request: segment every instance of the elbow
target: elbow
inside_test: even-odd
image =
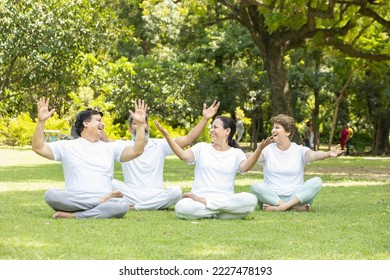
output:
[[[41,152],[43,147],[40,145],[34,144],[33,142],[32,146],[32,150],[37,154],[41,155]]]

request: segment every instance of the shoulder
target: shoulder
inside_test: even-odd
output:
[[[231,149],[236,155],[241,156],[245,156],[245,152],[240,148],[233,148]]]
[[[311,149],[307,147],[302,145],[303,144],[298,144],[294,142],[292,142],[291,145],[292,149],[301,151],[306,152],[308,150],[309,150]]]
[[[149,143],[154,144],[161,145],[168,144],[167,140],[164,138],[149,138],[148,141]]]
[[[134,145],[134,141],[132,140],[117,140],[115,141],[112,142],[119,144],[120,145],[126,146],[129,145]],[[112,143],[111,141],[110,143]]]
[[[272,143],[271,143],[265,147],[262,151],[262,153],[266,153],[273,150],[277,149],[276,147],[276,143],[274,142]]]
[[[204,142],[199,142],[195,144],[188,149],[190,149],[194,151],[203,150],[210,149],[212,146],[212,144]]]

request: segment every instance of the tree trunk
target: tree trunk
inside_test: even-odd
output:
[[[389,142],[390,124],[388,121],[388,117],[383,117],[381,118],[376,120],[373,124],[374,130],[373,134],[373,138],[372,151],[373,155],[384,155],[389,154],[389,146],[390,146]]]
[[[319,142],[320,137],[319,130],[320,123],[319,122],[319,115],[320,97],[319,99],[320,94],[320,90],[321,86],[319,81],[321,62],[321,57],[322,59],[321,52],[314,52],[319,55],[314,56],[316,57],[315,62],[314,91],[314,106],[311,117],[313,125],[314,138],[313,145],[312,149],[315,151],[319,150],[320,140]]]
[[[353,71],[351,70],[350,74],[342,89],[341,88],[340,93],[336,100],[335,105],[335,109],[332,122],[330,134],[328,145],[328,149],[331,149],[332,141],[333,138],[336,125],[339,108],[340,103],[346,94],[346,91],[352,79],[353,75]]]
[[[239,20],[248,30],[252,38],[254,43],[258,49],[261,57],[265,65],[265,67],[270,83],[272,115],[283,114],[292,116],[291,100],[286,72],[284,66],[284,57],[288,41],[281,41],[279,36],[274,36],[267,31],[267,27],[265,24],[265,18],[258,11],[258,7],[255,5],[247,5],[243,3],[239,10]],[[237,12],[234,8],[233,12]]]
[[[251,117],[252,122],[251,141],[250,148],[253,149],[253,150],[257,148],[257,143],[262,139],[259,139],[259,136],[264,129],[263,126],[263,122],[264,122],[263,118],[263,114],[261,108],[259,108],[254,111]]]
[[[270,82],[272,107],[272,114],[275,115],[280,114],[284,114],[292,116],[291,99],[287,77],[283,62],[284,58],[284,52],[282,46],[270,46],[266,53],[264,61],[268,77]]]

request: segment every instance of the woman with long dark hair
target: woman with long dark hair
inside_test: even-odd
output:
[[[246,192],[234,193],[234,182],[237,171],[244,173],[250,170],[255,164],[263,148],[273,141],[270,137],[260,143],[252,156],[247,159],[244,153],[233,138],[236,132],[236,125],[233,119],[225,116],[217,116],[211,125],[210,132],[212,143],[201,142],[185,150],[179,147],[164,128],[156,121],[155,122],[157,127],[167,140],[172,149],[179,158],[184,161],[191,164],[195,164],[194,180],[191,192],[183,194],[182,198],[175,206],[176,215],[180,218],[187,219],[215,218],[226,219],[243,219],[256,208],[257,200],[253,194]]]

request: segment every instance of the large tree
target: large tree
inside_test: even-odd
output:
[[[390,48],[388,42],[388,31],[390,26],[388,4],[387,0],[300,0],[296,1],[280,0],[243,0],[237,1],[215,0],[221,7],[219,20],[227,20],[232,19],[237,21],[247,28],[264,62],[269,79],[272,96],[272,106],[274,114],[283,113],[292,115],[290,91],[284,63],[285,56],[288,51],[305,45],[309,39],[313,39],[317,44],[332,46],[351,57],[360,57],[371,60],[381,60],[390,59]],[[205,0],[197,2],[205,4]],[[186,0],[193,4],[194,1]],[[212,1],[207,1],[212,5]]]
[[[56,100],[65,105],[64,99],[69,92],[77,87],[78,78],[76,68],[79,57],[86,53],[102,49],[102,43],[109,31],[108,25],[111,12],[105,8],[105,0],[26,0],[22,1],[14,0],[5,0],[0,2],[0,112],[6,108],[8,114],[16,114],[26,110],[26,106],[32,106],[37,94],[44,94],[48,96],[56,96]],[[58,113],[61,105],[57,104]]]

